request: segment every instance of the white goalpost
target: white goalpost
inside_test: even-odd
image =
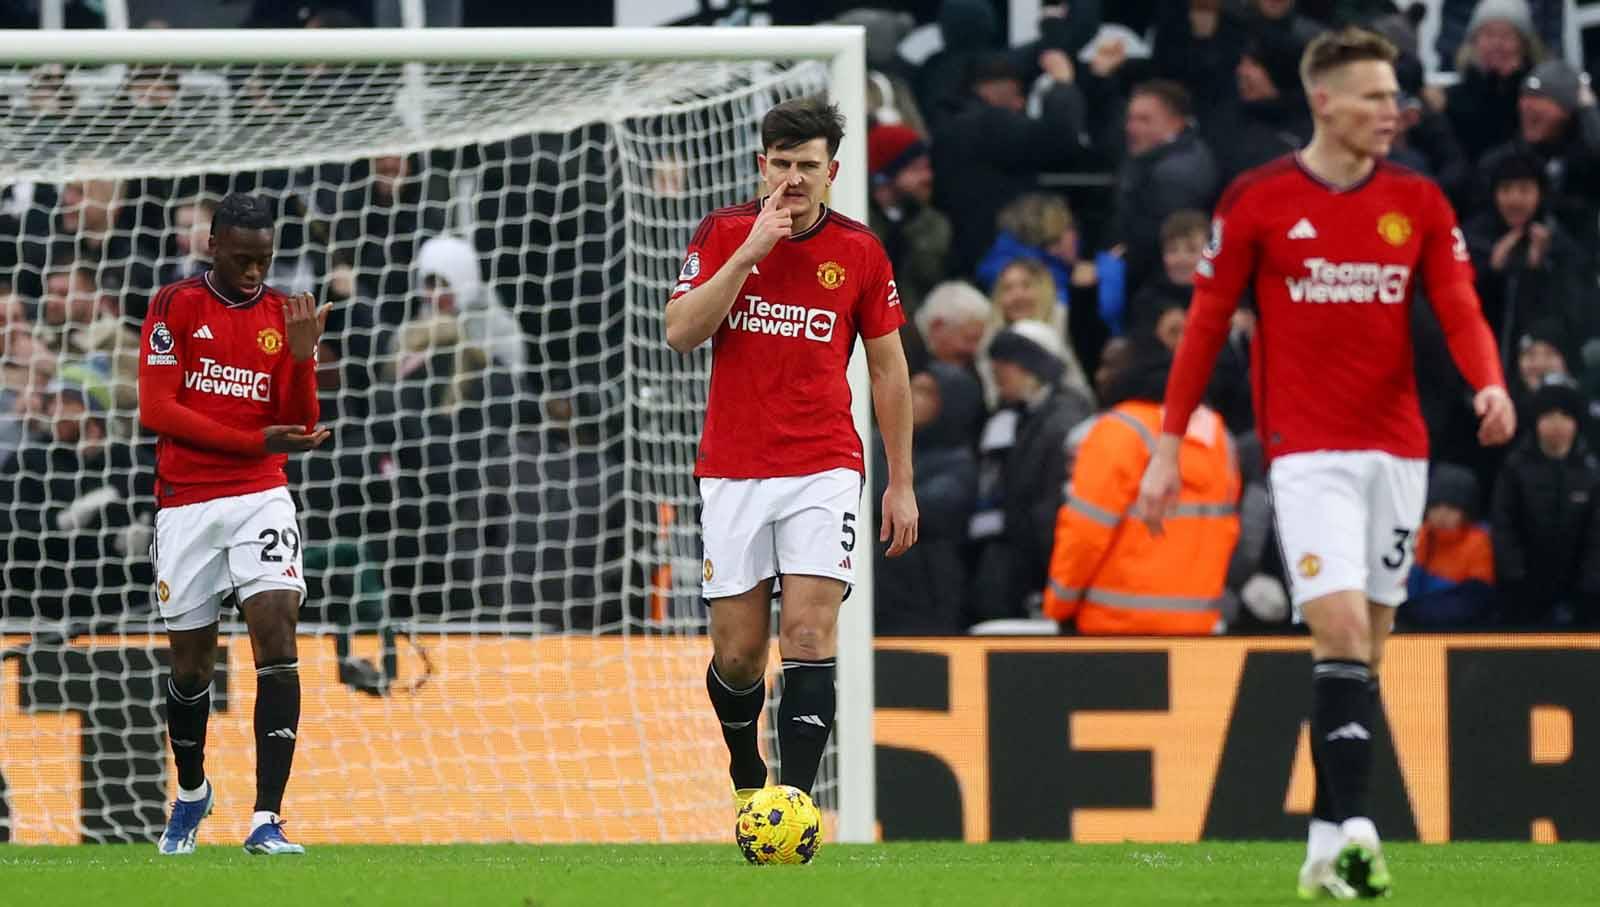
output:
[[[754,197],[759,115],[784,99],[826,92],[848,120],[831,204],[865,221],[867,200],[864,36],[858,27],[742,29],[472,29],[27,32],[0,49],[0,401],[0,438],[0,842],[154,841],[175,782],[160,715],[166,644],[152,604],[150,438],[137,427],[138,327],[157,287],[202,268],[210,206],[229,190],[264,193],[278,208],[277,287],[315,292],[337,306],[318,373],[331,448],[290,463],[312,589],[300,642],[306,713],[285,807],[305,842],[731,840],[732,806],[722,742],[702,684],[708,654],[693,470],[710,354],[677,355],[665,346],[662,311],[690,236],[708,211]],[[840,620],[838,719],[816,792],[843,842],[875,839],[871,557],[863,558]],[[207,834],[241,834],[253,785],[253,673],[242,624],[226,624],[206,765],[224,799]],[[849,369],[857,431],[870,440],[870,387],[859,345]],[[764,717],[769,762],[777,758],[771,717]]]

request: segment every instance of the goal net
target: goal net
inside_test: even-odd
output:
[[[286,808],[306,842],[725,840],[732,817],[725,752],[703,688],[708,651],[692,465],[706,391],[708,354],[676,355],[665,346],[662,308],[699,218],[756,192],[757,120],[774,102],[829,90],[831,68],[821,59],[632,59],[621,45],[612,59],[353,62],[248,63],[273,38],[246,33],[232,62],[152,65],[128,59],[0,64],[0,460],[0,841],[154,841],[176,787],[162,719],[166,644],[154,612],[151,538],[153,439],[137,427],[138,331],[156,288],[204,269],[212,206],[230,190],[264,194],[278,209],[274,286],[335,303],[318,368],[323,418],[335,436],[324,450],[290,459],[310,591],[299,642],[305,713]],[[253,666],[243,626],[232,611],[224,624],[206,766],[223,800],[205,836],[242,841],[254,787]],[[829,753],[818,792],[823,807],[837,807],[836,755]],[[389,42],[383,32],[315,39]]]

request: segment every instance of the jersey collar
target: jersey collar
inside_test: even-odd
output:
[[[265,284],[259,286],[255,292],[245,299],[239,300],[233,299],[214,283],[211,276],[212,271],[207,269],[202,276],[204,284],[216,299],[228,308],[237,309],[243,309],[248,308],[259,302],[265,292]]]
[[[788,239],[792,241],[801,241],[809,238],[817,234],[828,220],[832,209],[824,202],[821,206],[821,211],[816,221],[805,230],[791,235]],[[759,199],[758,206],[758,211],[764,207],[771,196],[766,196]]]
[[[1381,159],[1375,160],[1372,168],[1361,179],[1350,185],[1341,186],[1328,181],[1313,171],[1304,161],[1300,151],[1295,151],[1292,155],[1295,165],[1304,176],[1321,187],[1334,194],[1349,194],[1358,191],[1372,181],[1384,163]]]

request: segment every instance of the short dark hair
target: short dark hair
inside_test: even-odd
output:
[[[274,227],[274,216],[271,206],[265,199],[247,193],[233,192],[227,195],[217,204],[211,224],[211,236],[215,236],[225,229],[232,228],[251,230],[265,229],[270,230]]]
[[[1182,209],[1172,213],[1162,223],[1160,229],[1160,242],[1163,247],[1170,243],[1183,238],[1198,235],[1203,242],[1208,235],[1210,226],[1207,216],[1201,211],[1194,209]]]
[[[792,149],[818,138],[825,138],[830,159],[836,155],[844,134],[845,121],[837,106],[819,95],[785,101],[772,108],[763,118],[761,126],[761,138],[763,150],[771,149],[786,150]]]
[[[1021,83],[1025,81],[1024,75],[1011,54],[1004,51],[993,51],[976,56],[970,63],[967,75],[968,87],[973,88],[982,83],[1007,80]]]
[[[1187,119],[1191,114],[1192,106],[1189,92],[1184,86],[1175,81],[1163,79],[1153,79],[1138,84],[1133,90],[1131,97],[1146,95],[1156,98],[1175,116]]]
[[[1301,58],[1300,71],[1302,82],[1308,85],[1327,72],[1352,63],[1368,61],[1379,61],[1394,65],[1400,54],[1393,43],[1377,33],[1353,26],[1336,31],[1323,33],[1311,41]]]
[[[1545,181],[1545,172],[1541,161],[1530,153],[1510,153],[1496,160],[1490,167],[1490,186],[1497,190],[1503,183],[1524,181],[1535,183],[1543,192]]]

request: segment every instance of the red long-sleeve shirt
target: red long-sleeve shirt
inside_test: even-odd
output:
[[[263,428],[291,424],[313,428],[319,416],[314,357],[297,362],[288,349],[285,319],[286,296],[265,286],[246,300],[231,300],[214,286],[208,273],[165,286],[157,293],[143,327],[139,376],[140,421],[157,435],[157,500],[160,507],[177,506],[261,491],[285,485],[285,455],[265,451]]]
[[[1253,289],[1259,318],[1252,353],[1252,384],[1259,431],[1268,458],[1314,450],[1376,450],[1407,458],[1427,458],[1429,445],[1415,386],[1410,318],[1418,270],[1458,368],[1475,390],[1504,383],[1493,336],[1483,318],[1465,241],[1447,201],[1433,181],[1383,160],[1364,182],[1342,189],[1324,183],[1291,154],[1240,176],[1227,190],[1217,208],[1210,242],[1197,270],[1193,303],[1167,387],[1163,431],[1181,436],[1202,396],[1240,295]]]

